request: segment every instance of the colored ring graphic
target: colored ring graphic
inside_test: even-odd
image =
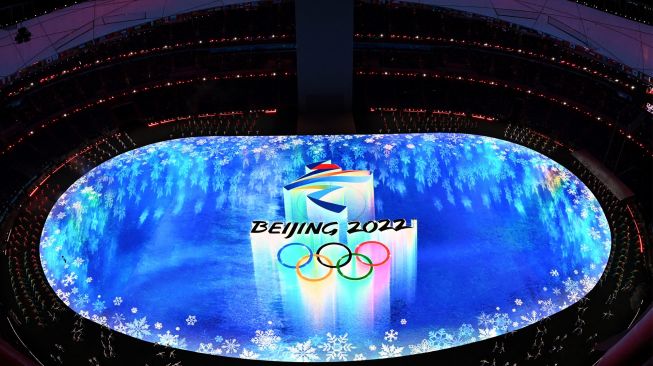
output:
[[[326,247],[331,245],[335,245],[340,246],[346,249],[348,253],[346,256],[348,256],[348,258],[346,262],[341,265],[336,265],[336,266],[324,264],[318,255],[317,260],[321,265],[322,265],[326,267],[333,268],[338,268],[342,266],[346,266],[351,261],[352,257],[352,253],[349,247],[342,243],[336,242],[330,242],[320,246],[316,252],[316,254],[320,254],[321,251]]]
[[[325,279],[333,272],[333,268],[329,267],[327,274],[321,277],[317,278],[308,278],[302,274],[300,268],[310,262],[313,256],[318,258],[323,257],[331,266],[333,263],[328,257],[317,254],[313,254],[311,255],[307,255],[299,259],[295,267],[297,275],[302,279],[312,282],[317,282],[321,281]],[[310,258],[307,262],[300,266],[301,262],[307,258]]]
[[[389,248],[384,244],[378,241],[377,241],[369,240],[371,241],[366,241],[361,243],[356,247],[354,255],[355,254],[359,254],[360,256],[359,249],[362,247],[369,244],[377,244],[381,246],[385,249],[386,253],[386,258],[382,261],[379,263],[374,264],[370,260],[370,263],[363,263],[358,257],[357,260],[359,263],[373,267],[379,266],[385,264],[390,258],[391,254]]]
[[[305,266],[311,262],[313,258],[313,253],[311,249],[311,248],[304,244],[302,243],[294,242],[285,245],[281,248],[279,250],[277,253],[277,258],[279,263],[284,266],[288,268],[296,268],[296,266],[294,265],[289,265],[284,263],[281,258],[281,254],[285,248],[289,247],[290,246],[301,246],[305,247],[308,251],[309,253],[308,258],[309,256],[309,260],[298,268],[301,268]]]
[[[346,255],[342,257],[337,261],[336,266],[338,273],[343,277],[350,280],[362,280],[366,278],[372,274],[374,265],[372,260],[368,257],[362,254],[356,253],[352,253],[350,257],[349,255],[349,261],[351,258],[351,256],[355,256],[364,258],[365,259],[370,263],[366,264],[369,266],[369,270],[366,274],[361,277],[351,277],[344,274],[341,270],[340,261],[344,258],[348,256]],[[360,261],[358,258],[356,259]]]

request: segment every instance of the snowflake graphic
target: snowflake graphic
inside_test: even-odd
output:
[[[507,330],[511,323],[511,321],[508,314],[506,313],[498,313],[494,315],[494,324],[495,328],[499,331],[505,332]]]
[[[135,314],[138,312],[138,308],[134,307],[132,307],[131,310],[132,313]]]
[[[147,323],[146,316],[140,319],[136,319],[132,322],[127,323],[125,324],[126,328],[128,334],[137,338],[142,338],[147,335],[150,335],[151,333],[149,330],[149,324]]]
[[[377,349],[376,345],[370,345],[369,348],[370,351],[375,351]]]
[[[163,325],[161,322],[156,322],[154,325],[155,329],[159,330],[162,329]]]
[[[76,273],[75,272],[71,272],[70,274],[65,275],[63,280],[61,281],[65,288],[66,287],[70,285],[73,285],[78,277]]]
[[[561,294],[561,290],[558,288],[553,288],[552,292],[553,292],[554,295],[559,295]]]
[[[555,269],[553,269],[550,271],[550,275],[554,277],[558,277],[559,276],[559,272]]]
[[[245,349],[243,349],[243,351],[240,355],[241,358],[246,359],[258,359],[260,355],[249,350]]]
[[[217,344],[222,343],[223,339],[224,340],[222,336],[218,335],[217,334],[214,338],[214,340]]]
[[[580,290],[578,282],[573,280],[572,279],[568,277],[563,283],[565,290],[566,293],[578,293]]]
[[[474,341],[475,339],[473,336],[475,331],[473,326],[470,324],[463,324],[458,330],[458,341],[460,342],[469,340],[470,341]]]
[[[287,347],[291,357],[294,361],[305,362],[314,361],[319,359],[319,357],[316,353],[316,349],[311,345],[311,341],[309,340],[305,342],[299,342],[294,346]]]
[[[398,336],[398,332],[393,329],[389,329],[391,330],[385,332],[385,334],[384,339],[389,342],[393,342],[393,341],[397,340]]]
[[[167,330],[165,334],[158,334],[159,339],[158,343],[165,346],[169,346],[174,347],[178,345],[179,343],[179,335],[174,335],[170,333],[171,332]]]
[[[567,295],[568,300],[572,303],[579,301],[581,298],[579,293],[577,292],[572,292]]]
[[[72,263],[75,267],[79,267],[84,263],[84,259],[80,257],[76,257],[74,261]]]
[[[88,294],[84,294],[79,296],[78,296],[73,299],[73,303],[76,307],[81,308],[82,308],[90,302]]]
[[[494,319],[493,316],[483,312],[478,316],[477,317],[478,321],[478,325],[483,326],[481,327],[487,328],[491,327],[494,323]]]
[[[92,304],[93,306],[93,311],[100,313],[106,309],[105,301],[98,299]]]
[[[411,354],[416,354],[428,352],[432,350],[433,350],[429,341],[425,339],[423,339],[420,343],[412,345],[409,345],[409,347]]]
[[[495,328],[490,328],[492,329],[485,328],[487,329],[479,329],[479,339],[485,339],[497,336],[497,333]]]
[[[218,347],[214,348],[212,343],[206,343],[208,344],[200,343],[197,352],[209,354],[218,355],[222,354],[222,350]]]
[[[322,351],[326,353],[327,358],[326,359],[327,361],[334,360],[338,360],[347,361],[348,354],[351,350],[357,348],[353,344],[349,342],[348,337],[348,333],[338,336],[330,333],[326,333],[327,341],[318,346]]]
[[[407,320],[405,319],[401,319],[400,322],[401,325],[405,325],[407,324]]]
[[[381,347],[381,351],[379,352],[380,358],[384,358],[397,357],[401,356],[403,351],[404,347],[397,347],[394,345],[390,345],[382,344]]]
[[[93,314],[91,318],[92,320],[93,321],[99,324],[104,326],[108,326],[108,321],[106,316],[101,316]]]
[[[548,299],[544,301],[540,300],[539,302],[541,311],[545,313],[546,315],[550,315],[554,313],[555,311],[555,303],[554,305],[551,298]]]
[[[112,321],[114,326],[121,324],[126,320],[124,315],[121,313],[114,313],[114,315],[112,317]]]
[[[593,288],[596,283],[596,279],[585,274],[583,278],[579,281],[580,285],[582,285],[583,289],[583,291],[587,293],[588,292]]]
[[[275,350],[280,342],[281,338],[275,334],[274,330],[270,329],[264,331],[260,330],[256,330],[256,333],[255,337],[251,339],[251,342],[257,345],[260,350]]]
[[[521,299],[517,298],[516,300],[515,298],[515,303],[517,306],[521,306],[523,303],[523,301]]]
[[[530,312],[532,313],[527,313],[527,315],[523,315],[520,317],[523,321],[523,324],[531,324],[535,323],[538,319],[537,312],[534,310]]]
[[[429,342],[431,347],[435,349],[441,349],[446,348],[451,345],[453,341],[453,337],[442,328],[438,329],[440,330],[434,331],[429,331]]]
[[[195,315],[188,315],[188,316],[185,320],[188,326],[194,326],[196,324],[197,320]]]
[[[122,297],[118,296],[113,299],[113,304],[116,306],[120,306],[123,301]]]
[[[235,353],[237,353],[240,346],[236,339],[229,339],[224,341],[223,345],[221,346],[223,350],[224,350],[226,354]],[[222,339],[222,337],[218,336],[215,337],[216,341],[218,338]]]

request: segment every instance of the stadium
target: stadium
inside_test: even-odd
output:
[[[537,0],[393,1],[343,0],[214,1],[148,0],[57,1],[11,0],[0,8],[0,163],[3,170],[0,195],[1,280],[0,365],[157,365],[166,366],[284,362],[438,363],[448,365],[643,365],[652,363],[653,95],[653,9],[647,1],[541,1]]]

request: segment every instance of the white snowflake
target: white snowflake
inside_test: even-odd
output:
[[[163,325],[161,322],[156,322],[154,325],[155,329],[159,330],[162,329]]]
[[[544,301],[539,301],[540,305],[541,305],[540,308],[546,315],[550,315],[554,313],[555,311],[555,306],[552,301],[550,298]]]
[[[484,329],[479,329],[479,339],[485,339],[497,336],[497,333],[495,328],[491,328],[491,329],[486,328]]]
[[[523,303],[523,302],[520,298],[516,298],[518,299],[515,299],[515,303],[517,306],[521,306]]]
[[[428,352],[432,350],[433,350],[429,341],[425,339],[423,339],[420,343],[412,345],[409,345],[409,347],[411,354],[418,354]]]
[[[357,354],[355,354],[353,360],[354,361],[361,361],[366,360],[366,357],[361,353]]]
[[[570,292],[567,296],[568,300],[572,303],[579,301],[581,298],[580,294],[577,292]]]
[[[86,279],[86,283],[91,283],[93,280],[93,278],[91,277],[87,277]]]
[[[115,306],[119,306],[123,302],[122,297],[118,296],[113,299],[113,303]]]
[[[311,345],[311,341],[307,340],[306,342],[299,342],[294,346],[287,347],[287,348],[291,355],[291,357],[294,361],[305,362],[314,361],[319,359],[319,357],[316,353],[316,349]]]
[[[132,307],[131,310],[132,313],[135,314],[138,312],[138,308],[136,307]]]
[[[243,349],[243,351],[240,355],[241,358],[246,359],[258,359],[260,355],[249,350],[245,349]]]
[[[347,361],[348,354],[351,350],[357,348],[353,344],[349,342],[348,337],[348,333],[338,336],[339,335],[334,335],[329,332],[326,336],[327,336],[327,341],[318,346],[322,351],[326,353],[327,358],[326,359],[327,361],[334,360],[338,360]]]
[[[84,263],[84,259],[80,257],[77,257],[72,263],[75,267],[79,267]]]
[[[188,315],[188,316],[185,320],[188,326],[194,326],[196,324],[197,320],[195,315]]]
[[[385,334],[384,339],[389,342],[393,342],[393,341],[397,340],[398,336],[398,332],[393,329],[389,329],[391,330],[385,332]]]
[[[452,345],[453,340],[453,336],[448,333],[442,328],[438,329],[440,330],[434,331],[429,331],[429,340],[430,346],[436,349],[441,349],[446,348]]]
[[[401,356],[403,351],[404,347],[397,347],[394,345],[390,345],[382,344],[381,347],[381,351],[379,352],[380,358],[384,358],[397,357]]]
[[[550,271],[550,275],[554,277],[558,277],[559,276],[559,272],[555,269],[553,269]]]
[[[112,321],[114,326],[121,324],[125,321],[125,318],[123,314],[121,313],[114,313],[114,314],[112,317]]]
[[[76,273],[75,272],[71,272],[70,274],[65,275],[63,280],[61,281],[65,288],[66,287],[70,285],[73,285],[78,277]]]
[[[532,313],[527,313],[527,315],[523,315],[520,317],[523,321],[523,324],[531,324],[535,323],[538,319],[537,312],[534,310],[530,312]]]
[[[101,316],[94,314],[93,316],[92,314],[91,320],[92,320],[96,323],[108,327],[108,321],[106,316]]]
[[[407,320],[405,319],[401,319],[400,321],[401,325],[405,325],[407,324]]]
[[[224,350],[226,354],[233,353],[237,353],[240,346],[236,339],[226,339],[221,347]],[[216,338],[219,337],[218,335]]]
[[[370,351],[375,351],[377,349],[376,345],[370,345],[369,348]]]
[[[478,321],[478,325],[482,326],[486,328],[487,328],[493,325],[494,321],[494,316],[490,315],[483,312],[478,316],[477,317]]]
[[[146,316],[140,319],[136,319],[132,322],[126,323],[125,326],[128,334],[134,337],[138,338],[142,338],[146,335],[150,335],[149,326],[147,323]]]
[[[212,343],[206,343],[208,344],[200,343],[197,352],[209,354],[218,355],[222,354],[222,350],[219,348],[214,348]]]
[[[174,347],[178,345],[179,341],[179,335],[174,335],[170,333],[171,332],[167,330],[165,334],[158,334],[159,339],[158,343],[165,346],[169,346]]]
[[[593,288],[596,283],[596,279],[585,274],[584,276],[579,282],[582,286],[583,287],[583,291],[587,293]]]
[[[275,334],[274,330],[270,329],[264,331],[260,330],[256,330],[256,333],[255,337],[251,339],[251,342],[257,345],[260,350],[275,350],[280,342],[281,338]]]

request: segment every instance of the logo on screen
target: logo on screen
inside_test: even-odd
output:
[[[417,230],[417,220],[395,219],[375,219],[374,190],[373,174],[367,170],[344,170],[338,165],[327,160],[306,165],[302,176],[283,186],[285,222],[260,220],[253,220],[250,233],[253,252],[262,254],[268,259],[259,261],[261,266],[267,265],[275,267],[281,276],[295,275],[302,281],[319,282],[327,279],[336,272],[336,277],[351,281],[359,281],[371,277],[377,270],[379,276],[393,268],[402,268],[403,272],[411,271],[414,258]]]
[[[329,277],[335,268],[341,277],[350,280],[363,280],[371,275],[375,267],[381,266],[387,263],[391,255],[390,250],[384,243],[377,241],[370,240],[358,244],[353,253],[347,245],[337,242],[332,242],[321,245],[315,253],[308,245],[297,242],[286,244],[277,251],[277,257],[278,263],[287,268],[295,269],[297,276],[302,279],[307,281],[316,282],[322,281]],[[310,263],[315,259],[320,266],[328,269],[325,274],[318,277],[308,277],[303,274],[301,269]],[[284,251],[296,248],[302,248],[307,254],[302,256],[293,264],[287,264],[284,260]],[[367,269],[362,275],[356,276],[345,274],[341,269],[350,264],[355,256],[357,264],[363,266]],[[370,258],[371,254],[366,255],[362,253],[367,246],[379,246],[384,252],[384,257],[379,260],[376,263]],[[330,246],[334,246],[342,248],[348,253],[331,258],[321,252]]]
[[[286,222],[334,222],[363,221],[374,220],[374,187],[372,174],[366,170],[344,170],[329,160],[310,164],[305,167],[305,174],[291,183],[286,185],[283,190]]]

